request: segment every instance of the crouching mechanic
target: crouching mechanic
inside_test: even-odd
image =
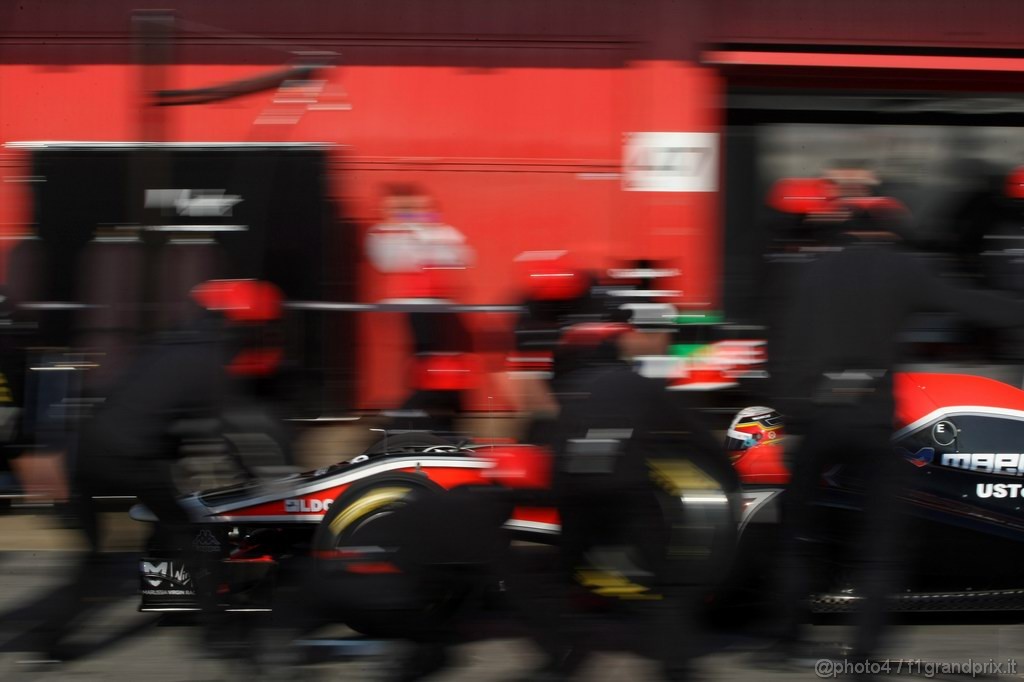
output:
[[[169,545],[181,548],[201,606],[209,608],[208,602],[216,593],[212,571],[201,569],[192,541],[195,530],[192,519],[178,503],[179,491],[174,478],[174,462],[182,450],[175,426],[186,420],[216,420],[239,398],[233,388],[234,375],[251,377],[272,372],[280,359],[281,348],[253,346],[255,338],[281,315],[281,294],[272,284],[250,280],[218,280],[201,284],[191,291],[197,306],[195,323],[169,335],[141,356],[113,388],[101,408],[82,432],[79,458],[72,482],[76,497],[76,512],[89,547],[61,604],[39,630],[36,650],[48,654],[47,660],[58,661],[68,656],[61,646],[91,602],[95,601],[105,581],[101,549],[102,531],[95,497],[111,495],[135,495],[156,517]]]
[[[687,680],[697,639],[696,620],[699,604],[714,574],[723,572],[734,541],[738,479],[725,454],[696,415],[667,391],[665,381],[643,377],[632,369],[632,361],[640,356],[665,355],[671,332],[662,324],[645,325],[639,323],[590,325],[594,343],[615,348],[607,362],[587,365],[566,380],[573,386],[563,404],[555,450],[554,492],[561,521],[562,570],[569,588],[552,613],[549,626],[538,633],[538,643],[549,657],[545,669],[531,673],[531,679],[568,679],[586,659],[585,646],[596,640],[577,610],[569,606],[575,597],[615,612],[624,611],[637,621],[638,646],[659,663],[666,680]],[[588,333],[587,325],[573,330],[576,337]]]

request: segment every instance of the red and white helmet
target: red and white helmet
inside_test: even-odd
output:
[[[763,406],[753,406],[742,409],[734,418],[727,432],[725,446],[728,454],[733,461],[737,460],[753,448],[766,447],[781,445],[785,434],[782,416],[772,408]]]

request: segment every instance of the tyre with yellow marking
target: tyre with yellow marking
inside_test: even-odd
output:
[[[424,475],[397,473],[371,478],[354,485],[336,499],[318,527],[313,540],[313,549],[316,598],[338,618],[354,629],[366,634],[392,636],[400,635],[414,620],[422,617],[416,576],[409,574],[397,559],[407,538],[396,512],[428,496],[444,494],[444,490]]]

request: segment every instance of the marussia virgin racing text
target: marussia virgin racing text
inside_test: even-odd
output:
[[[947,453],[942,455],[942,465],[950,467],[984,473],[1012,476],[1024,476],[1024,455],[1017,453]]]
[[[1000,483],[998,484],[986,483],[976,485],[976,493],[978,498],[1015,498],[1022,497],[1021,491],[1024,485],[1019,483],[1008,484]]]
[[[150,595],[195,595],[191,576],[185,567],[180,563],[168,560],[157,560],[147,559],[142,561],[143,594]]]

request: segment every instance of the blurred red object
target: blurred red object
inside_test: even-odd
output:
[[[871,196],[873,197],[848,197],[841,200],[841,206],[862,210],[876,217],[887,217],[900,218],[909,216],[909,211],[903,203],[891,197]],[[1021,180],[1024,181],[1024,175]]]
[[[387,276],[391,279],[390,289],[393,293],[395,298],[408,299],[421,299],[454,300],[459,289],[458,281],[459,275],[465,269],[457,268],[437,268],[425,267],[415,271],[391,273]]]
[[[719,367],[696,367],[688,370],[683,375],[670,380],[669,390],[680,391],[694,391],[713,390],[735,386],[737,381],[727,376],[723,368]]]
[[[1024,165],[1014,169],[1007,178],[1006,189],[1006,193],[1009,198],[1020,199],[1024,198]]]
[[[19,456],[11,460],[11,468],[26,495],[34,502],[66,502],[69,498],[68,468],[64,452],[41,452]]]
[[[221,313],[229,324],[240,327],[245,335],[243,346],[230,361],[227,368],[232,375],[244,377],[254,377],[269,376],[276,372],[284,357],[284,351],[279,340],[272,332],[272,323],[282,318],[282,292],[270,282],[247,280],[211,280],[198,285],[191,290],[191,297],[206,310]]]
[[[498,482],[507,487],[530,489],[546,489],[551,486],[552,476],[552,467],[551,456],[545,448],[529,445],[519,445],[494,448],[482,454],[482,457],[491,461],[493,466],[483,472],[484,477]]]
[[[420,390],[455,391],[472,389],[478,386],[482,370],[481,360],[475,355],[468,353],[429,353],[417,357],[413,371],[413,386]]]
[[[530,258],[518,260],[520,285],[528,297],[534,300],[569,300],[582,296],[588,288],[588,276],[572,264],[563,253],[555,256]]]
[[[275,373],[284,358],[284,350],[279,347],[244,348],[237,353],[228,366],[229,372],[235,376],[250,377],[268,376]]]
[[[553,365],[553,353],[550,351],[522,351],[516,350],[506,358],[505,367],[508,372],[550,372]]]
[[[778,181],[774,184],[769,194],[768,205],[776,210],[785,213],[805,215],[810,214],[830,212],[835,210],[835,201],[838,196],[838,188],[832,181],[815,178],[787,178]]]
[[[191,292],[193,299],[208,310],[220,312],[232,323],[262,323],[274,321],[281,317],[282,305],[282,294],[276,286],[270,283],[256,280],[211,280],[195,286]]]
[[[620,322],[616,323],[582,323],[574,325],[564,332],[560,342],[563,346],[576,347],[594,347],[623,333],[628,331],[633,327],[626,323]]]

